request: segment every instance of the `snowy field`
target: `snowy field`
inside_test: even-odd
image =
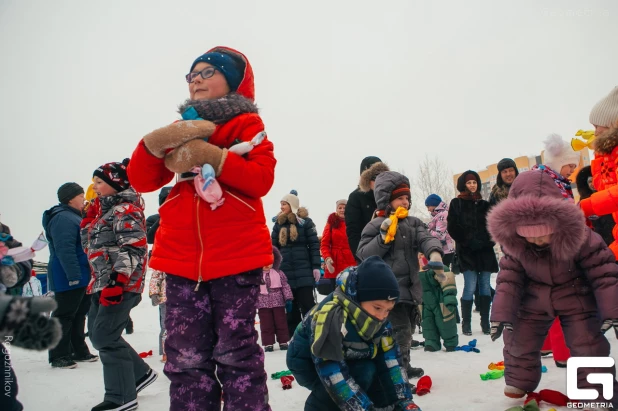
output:
[[[422,397],[415,396],[415,400],[424,411],[457,411],[464,410],[491,411],[504,410],[515,405],[523,405],[523,401],[509,399],[503,395],[504,379],[483,382],[478,375],[487,372],[488,363],[502,361],[502,340],[492,343],[491,339],[480,332],[479,313],[473,313],[473,337],[460,336],[460,345],[474,338],[478,339],[477,346],[482,353],[447,352],[427,353],[419,349],[412,352],[413,366],[422,367],[433,380],[432,392]],[[80,363],[78,368],[71,370],[53,369],[47,364],[47,352],[34,352],[12,348],[11,357],[19,383],[19,398],[27,410],[87,410],[102,401],[104,394],[101,363]],[[124,336],[138,352],[153,350],[156,355],[159,329],[158,320],[158,308],[152,307],[145,291],[143,302],[131,312],[135,327],[135,334]],[[158,380],[139,395],[139,409],[151,411],[168,410],[168,381],[162,372],[163,367],[159,355],[145,359],[149,365],[160,373]],[[269,380],[268,385],[271,406],[274,411],[302,410],[309,391],[293,382],[293,389],[283,391],[279,380]],[[548,388],[566,393],[566,370],[557,368],[552,358],[545,358],[542,363],[549,369],[543,376],[539,389]],[[268,375],[286,369],[285,354],[276,348],[275,352],[266,354],[266,371]],[[612,356],[616,359],[618,344],[612,331],[608,334],[612,349]],[[460,294],[463,287],[463,278],[460,274],[456,279]],[[540,410],[549,410],[551,406],[543,402]],[[495,284],[495,275],[491,282]],[[560,407],[558,411],[568,409]]]

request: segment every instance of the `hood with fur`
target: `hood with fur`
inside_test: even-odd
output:
[[[388,166],[384,163],[380,162],[375,162],[377,163],[372,164],[369,168],[362,172],[359,183],[359,187],[362,192],[371,192],[371,182],[376,180],[377,176],[381,173],[390,170]]]
[[[337,229],[344,220],[344,219],[341,218],[334,212],[329,215],[327,222],[333,229]]]
[[[391,193],[401,184],[406,184],[409,188],[410,184],[409,179],[405,176],[397,172],[391,171],[384,171],[378,175],[375,181],[374,193],[375,201],[376,199],[377,210],[385,210],[390,202]]]
[[[595,154],[610,154],[618,145],[618,121],[614,126],[605,132],[596,137],[594,141],[594,148]]]
[[[460,175],[457,181],[457,190],[461,193],[467,192],[466,191],[466,184],[465,177],[469,174],[475,175],[475,179],[477,183],[477,192],[481,193],[480,192],[482,183],[481,179],[478,173],[472,170],[467,170]]]
[[[274,257],[273,268],[278,271],[280,270],[280,266],[282,261],[282,256],[280,252],[277,247],[273,246],[273,253]]]
[[[586,231],[585,218],[580,209],[573,203],[564,199],[560,191],[551,177],[540,170],[534,170],[521,173],[511,186],[508,198],[492,208],[488,216],[488,229],[493,239],[503,247],[507,253],[518,259],[523,259],[526,253],[531,250],[529,243],[515,232],[519,225],[530,225],[543,224],[548,225],[554,230],[549,247],[553,258],[562,261],[566,261],[573,257],[573,253],[580,248],[585,240]]]

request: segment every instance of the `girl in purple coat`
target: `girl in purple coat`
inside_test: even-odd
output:
[[[611,347],[603,334],[611,328],[618,334],[618,267],[614,256],[600,236],[586,226],[584,216],[575,204],[565,199],[552,178],[542,171],[529,171],[520,174],[511,187],[508,198],[493,208],[488,217],[488,228],[494,240],[501,244],[505,255],[501,260],[491,318],[491,336],[494,341],[504,332],[505,396],[519,398],[536,389],[541,378],[541,347],[555,317],[559,317],[567,343],[573,357],[608,357]],[[586,375],[595,372],[611,372],[614,376],[614,392],[618,392],[618,383],[615,379],[615,367],[609,368],[580,368],[577,372],[578,388],[591,388]],[[613,396],[613,405],[618,407],[618,396]],[[600,395],[596,402],[605,402]]]
[[[282,256],[277,248],[273,246],[274,264],[263,268],[263,276],[258,297],[258,313],[260,320],[261,341],[265,352],[273,352],[273,346],[275,342],[275,335],[281,351],[288,349],[289,334],[286,313],[291,311],[292,305],[293,295],[284,273],[279,270],[280,265],[282,260]]]

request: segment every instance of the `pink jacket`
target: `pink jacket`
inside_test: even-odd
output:
[[[293,295],[285,274],[281,271],[279,269],[282,259],[280,252],[276,247],[273,247],[274,258],[273,269],[280,275],[281,288],[271,288],[270,276],[266,275],[266,286],[268,294],[258,294],[258,299],[257,308],[267,308],[284,307],[287,300],[293,300]]]
[[[440,202],[440,203],[431,214],[433,219],[427,224],[427,228],[431,235],[439,239],[442,245],[444,254],[451,254],[455,252],[455,245],[454,241],[448,233],[447,228],[448,207],[445,202]]]
[[[514,323],[518,316],[535,319],[547,319],[548,314],[553,314],[556,307],[567,307],[562,314],[590,313],[596,316],[599,311],[601,320],[618,318],[618,267],[614,256],[600,236],[586,226],[584,215],[576,205],[564,198],[551,177],[542,171],[529,171],[520,174],[511,187],[508,198],[501,202],[490,211],[488,218],[488,229],[494,240],[501,245],[505,255],[500,262],[500,271],[497,278],[496,294],[492,304],[491,321]],[[532,245],[516,233],[517,225],[548,224],[553,230],[551,245],[542,248]]]

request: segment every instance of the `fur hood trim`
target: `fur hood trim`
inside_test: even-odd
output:
[[[542,171],[533,170],[522,173],[515,181],[512,186],[508,198],[492,208],[487,218],[488,228],[493,240],[501,245],[507,253],[518,259],[534,258],[533,250],[527,241],[516,233],[518,225],[547,225],[551,227],[553,232],[549,248],[554,259],[562,261],[566,261],[572,258],[574,252],[579,249],[585,240],[587,229],[584,216],[580,209],[573,203],[563,198],[560,191],[551,177]]]
[[[457,190],[461,193],[467,192],[466,191],[466,183],[465,179],[468,174],[472,174],[474,176],[477,183],[477,192],[480,192],[482,185],[481,179],[478,173],[472,170],[468,170],[464,172],[458,177],[457,184]]]
[[[274,269],[278,271],[280,270],[280,266],[282,261],[282,256],[280,252],[277,247],[273,246],[273,253],[274,257],[273,268]]]
[[[367,192],[371,191],[371,182],[374,181],[379,174],[386,171],[390,171],[389,167],[385,163],[381,162],[377,162],[370,166],[367,170],[362,172],[359,183],[359,187],[362,192]]]
[[[340,226],[343,220],[343,219],[339,217],[336,213],[332,212],[329,216],[327,220],[328,225],[329,224],[331,228],[336,229]]]
[[[595,154],[602,154],[600,155],[610,154],[618,145],[618,121],[614,126],[605,132],[596,137],[594,141],[594,148]]]

